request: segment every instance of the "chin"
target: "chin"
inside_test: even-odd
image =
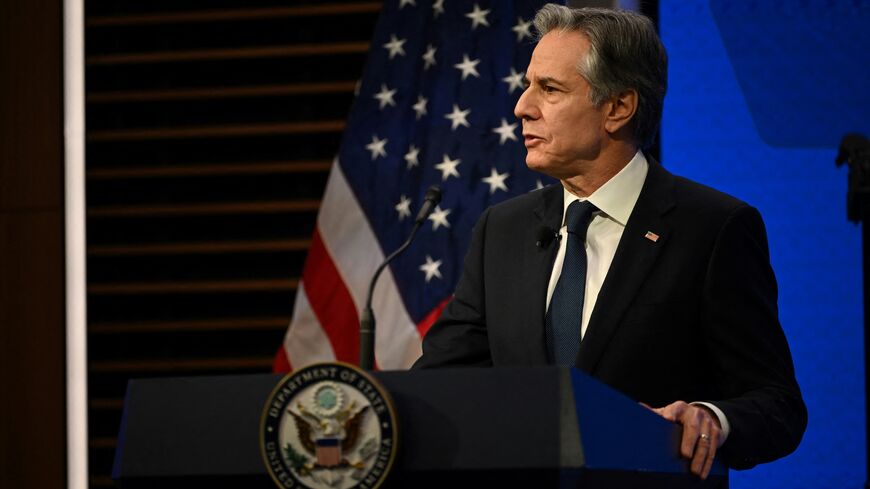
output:
[[[530,155],[526,159],[526,164],[529,169],[542,174],[555,178],[560,178],[552,172],[554,170],[552,162],[548,161],[542,161],[541,159],[535,158]]]
[[[525,161],[528,168],[535,171],[542,172],[548,166],[547,163],[549,163],[540,157],[540,156],[533,153],[528,153],[526,156]]]

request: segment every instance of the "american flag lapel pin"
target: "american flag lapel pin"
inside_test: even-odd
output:
[[[647,231],[644,237],[649,240],[655,243],[659,240],[659,235],[656,234],[651,231]]]

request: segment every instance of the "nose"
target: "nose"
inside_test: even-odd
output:
[[[521,95],[515,107],[514,112],[515,115],[519,120],[534,119],[538,118],[539,113],[533,99],[532,89],[525,89]]]

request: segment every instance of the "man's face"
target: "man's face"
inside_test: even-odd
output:
[[[534,51],[526,75],[528,87],[520,98],[515,108],[515,114],[523,123],[523,132],[527,154],[526,162],[528,167],[556,178],[565,179],[583,173],[598,156],[604,136],[604,110],[606,103],[597,109],[589,100],[589,83],[576,71],[577,63],[587,55],[589,43],[585,35],[575,31],[566,32],[552,31],[541,39]]]

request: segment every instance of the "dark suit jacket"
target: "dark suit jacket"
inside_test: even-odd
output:
[[[672,174],[651,160],[648,175],[599,294],[578,353],[577,367],[637,400],[658,408],[675,401],[711,401],[726,414],[732,429],[719,454],[732,468],[746,468],[787,455],[798,446],[806,425],[807,413],[795,378],[790,352],[778,319],[776,281],[770,265],[764,224],[757,210],[730,196]],[[477,224],[455,296],[423,341],[423,355],[414,367],[461,366],[531,366],[551,363],[544,328],[546,292],[557,247],[556,242],[537,247],[540,227],[559,229],[563,207],[563,188],[557,184],[493,206],[485,211]],[[644,237],[648,230],[660,236],[656,242]]]

